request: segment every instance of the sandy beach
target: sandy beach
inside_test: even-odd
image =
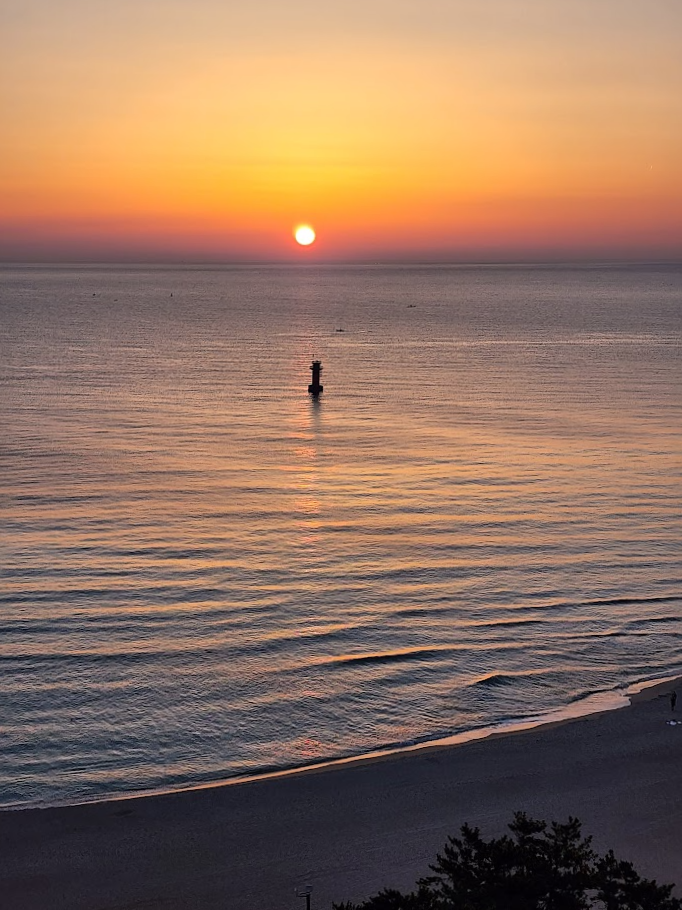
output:
[[[670,683],[646,689],[625,708],[530,731],[500,735],[457,746],[440,746],[280,777],[157,796],[54,809],[0,812],[0,903],[12,910],[218,910],[289,910],[306,907],[296,888],[312,885],[312,908],[330,908],[332,900],[361,899],[385,886],[410,888],[451,834],[465,821],[480,826],[486,835],[500,834],[517,808],[549,820],[578,816],[599,850],[613,849],[619,857],[633,861],[640,872],[661,882],[682,881],[682,726],[671,726]]]

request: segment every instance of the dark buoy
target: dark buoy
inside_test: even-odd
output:
[[[319,395],[323,390],[323,387],[320,383],[320,374],[322,370],[321,362],[315,359],[312,363],[310,368],[312,372],[312,381],[308,387],[308,392],[315,396]]]

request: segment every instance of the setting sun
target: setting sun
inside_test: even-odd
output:
[[[303,225],[296,228],[294,236],[298,244],[304,246],[309,246],[315,241],[316,237],[315,231],[309,225]]]

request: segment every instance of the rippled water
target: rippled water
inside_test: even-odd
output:
[[[0,494],[2,503],[0,617],[0,805],[45,804],[214,780],[456,733],[561,707],[595,692],[682,670],[682,369],[682,270],[677,268],[209,268],[205,269],[4,269],[0,271]],[[325,392],[316,403],[306,393],[311,357],[323,359]]]

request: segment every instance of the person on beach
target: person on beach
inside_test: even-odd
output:
[[[673,711],[674,712],[676,708],[677,694],[676,690],[673,690],[670,694],[670,699],[671,711]]]

